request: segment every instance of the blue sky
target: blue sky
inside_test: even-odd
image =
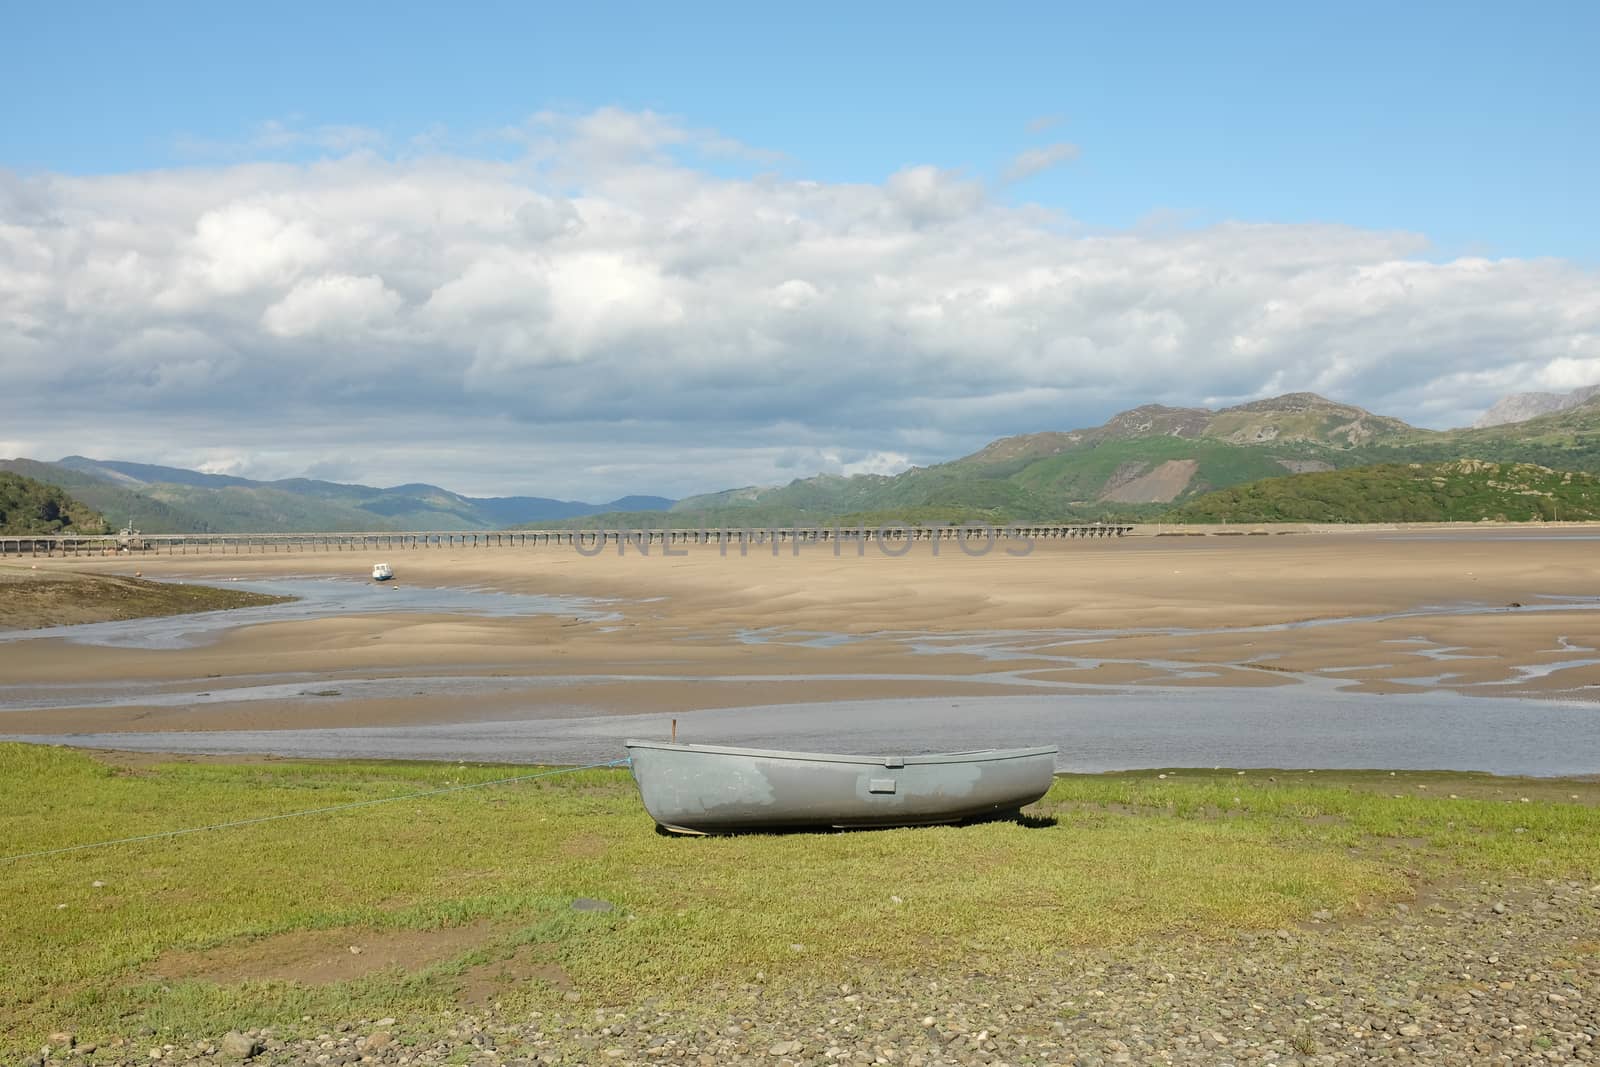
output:
[[[468,492],[603,500],[634,491],[676,496],[817,473],[886,473],[960,456],[1006,434],[1089,426],[1143,402],[1216,407],[1305,389],[1434,428],[1467,424],[1504,393],[1600,383],[1599,3],[1502,4],[773,5],[27,4],[0,2],[0,455],[94,455],[265,477],[308,475],[381,484],[425,480]]]
[[[1554,255],[1594,262],[1600,225],[1600,82],[1594,50],[1600,39],[1600,4],[1580,2],[1516,4],[1015,4],[677,5],[199,4],[9,4],[1,65],[0,164],[16,169],[100,173],[196,162],[185,141],[241,142],[264,120],[374,127],[398,143],[440,125],[462,141],[545,108],[619,107],[663,111],[781,154],[785,173],[827,181],[873,181],[914,162],[993,173],[1033,140],[1069,140],[1082,151],[1076,164],[1023,182],[1013,193],[1057,208],[1088,225],[1126,227],[1157,212],[1193,224],[1225,219],[1336,222],[1425,232],[1441,254]],[[1025,124],[1048,116],[1060,124],[1031,138]]]

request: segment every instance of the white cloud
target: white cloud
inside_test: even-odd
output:
[[[375,276],[357,277],[344,274],[330,274],[299,281],[284,297],[263,311],[261,322],[266,331],[280,338],[319,336],[329,337],[375,335],[403,305],[402,299]]]
[[[912,467],[912,462],[907,454],[895,452],[876,451],[853,461],[847,462],[839,461],[835,452],[830,457],[840,473],[849,476],[860,474],[868,474],[884,476],[897,474]]]
[[[1002,177],[1005,182],[1020,181],[1077,158],[1080,149],[1071,143],[1060,142],[1049,145],[1025,150],[1014,157],[1003,173]]]
[[[347,454],[399,479],[595,498],[627,491],[683,492],[783,480],[825,469],[882,470],[949,457],[1005,433],[1083,425],[1136,403],[1242,399],[1304,387],[1431,424],[1464,424],[1505,390],[1585,384],[1600,373],[1600,283],[1594,270],[1559,260],[1428,259],[1425,237],[1336,226],[1244,223],[1092,233],[1036,206],[1012,204],[957,171],[914,165],[872,184],[815,182],[766,173],[732,177],[692,161],[718,152],[719,136],[652,113],[541,116],[520,127],[529,154],[507,162],[440,153],[391,160],[366,152],[298,164],[258,163],[90,177],[0,175],[0,426],[42,450],[170,461],[221,453],[287,475]]]
[[[980,183],[961,178],[956,172],[923,165],[903,169],[890,176],[884,185],[884,193],[903,219],[915,226],[954,221],[971,215],[983,204],[984,192]]]
[[[249,477],[241,473],[251,468],[252,456],[235,452],[210,451],[202,460],[190,460],[192,469],[209,474]]]

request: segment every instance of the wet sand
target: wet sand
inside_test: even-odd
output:
[[[97,623],[135,618],[147,618],[230,609],[271,603],[274,598],[238,589],[151,581],[120,574],[84,574],[21,564],[0,559],[0,632]]]
[[[126,647],[58,633],[0,641],[0,734],[17,736],[418,726],[686,713],[694,710],[940,697],[1092,699],[1097,694],[1218,687],[1247,692],[1328,686],[1359,695],[1441,692],[1587,702],[1600,694],[1600,546],[1594,540],[1552,536],[1505,541],[1444,534],[1421,539],[1363,533],[1261,538],[1138,538],[1041,544],[1028,556],[966,556],[953,546],[916,545],[901,559],[822,546],[721,553],[715,546],[687,548],[684,557],[582,556],[570,548],[417,550],[391,556],[401,584],[468,591],[444,610],[368,611],[370,559],[353,553],[40,561],[42,567],[206,581],[336,577],[343,611],[198,630],[180,647]],[[543,600],[539,615],[511,607],[472,613],[471,589],[584,600]]]

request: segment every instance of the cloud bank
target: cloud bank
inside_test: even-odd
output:
[[[221,461],[256,477],[311,473],[381,482],[425,477],[462,490],[604,498],[628,491],[678,494],[828,471],[880,471],[952,457],[1006,433],[1085,425],[1138,402],[1223,403],[1306,388],[1430,425],[1464,424],[1506,390],[1568,387],[1600,380],[1600,276],[1563,260],[1428,259],[1425,237],[1329,225],[1232,222],[1200,229],[1098,231],[1003,194],[1001,184],[930,166],[912,166],[872,184],[823,183],[770,170],[776,158],[660,115],[607,110],[579,116],[537,115],[496,142],[514,157],[490,160],[459,152],[388,156],[363,148],[306,163],[256,162],[101,176],[0,174],[0,440],[47,459],[68,452],[190,464]],[[1071,158],[1069,145],[1019,155],[1010,178]]]

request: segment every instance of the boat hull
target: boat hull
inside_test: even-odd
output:
[[[633,774],[648,812],[662,828],[679,833],[713,834],[785,829],[894,827],[960,822],[1011,814],[1043,797],[1054,777],[1056,747],[883,757],[791,752],[629,740],[627,744]]]

